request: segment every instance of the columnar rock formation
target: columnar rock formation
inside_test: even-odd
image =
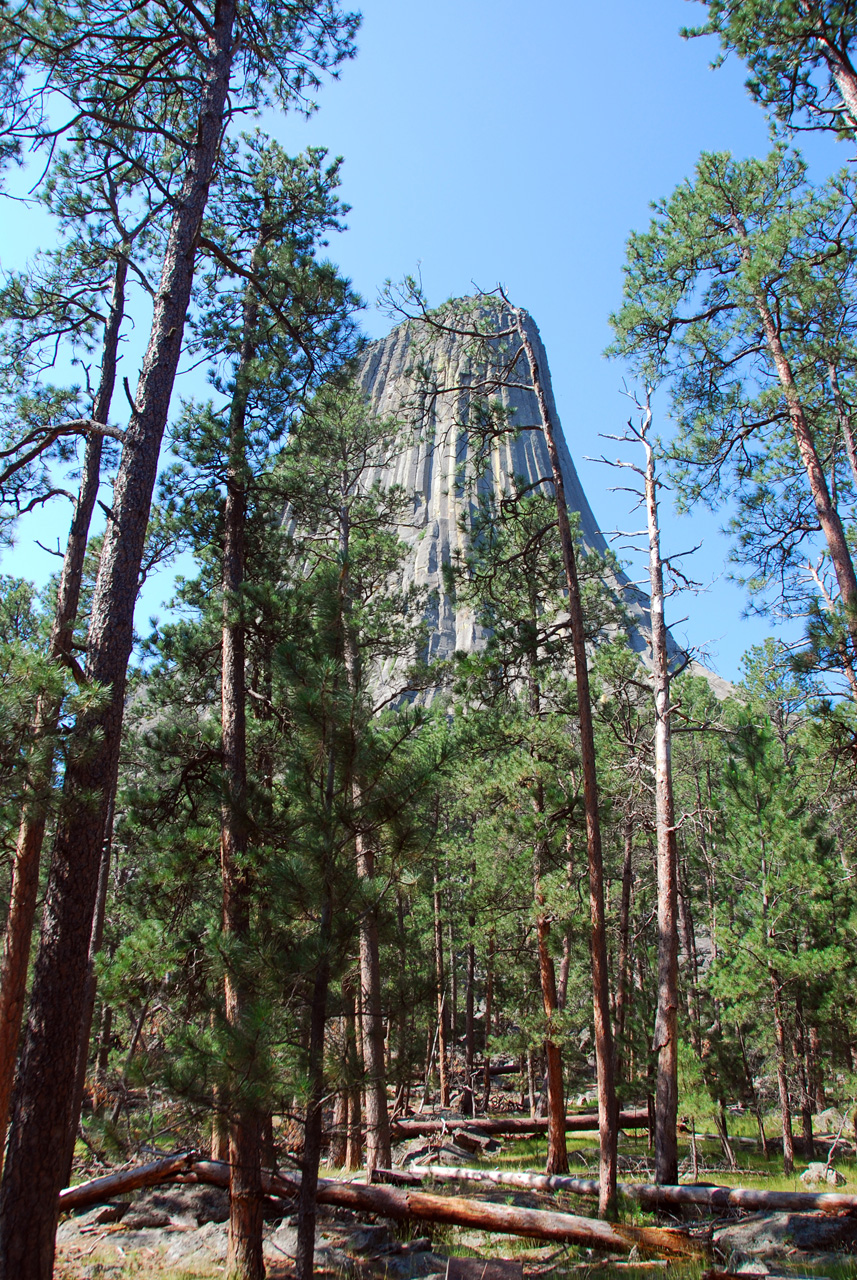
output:
[[[535,393],[521,372],[523,361],[503,379],[495,376],[503,362],[501,352],[485,363],[486,343],[475,344],[453,333],[428,329],[424,321],[405,322],[366,350],[360,379],[374,413],[400,421],[399,444],[386,464],[372,475],[384,486],[398,484],[413,496],[412,513],[398,533],[412,550],[405,566],[403,586],[428,587],[429,657],[444,658],[478,647],[483,638],[470,608],[455,602],[445,587],[442,566],[466,548],[467,536],[479,494],[491,491],[498,500],[511,491],[514,477],[552,496],[551,469]],[[608,547],[590,508],[561,430],[557,435],[566,493],[571,509],[578,513],[581,537],[586,550],[603,553]],[[609,572],[607,578],[631,616],[630,642],[645,663],[648,655],[648,599],[620,573]],[[487,392],[516,429],[497,433],[488,445],[482,466],[476,467],[477,442],[464,426],[473,427],[472,408]],[[558,424],[546,354],[534,322],[527,318],[550,408]],[[500,330],[509,326],[500,307],[482,312]]]

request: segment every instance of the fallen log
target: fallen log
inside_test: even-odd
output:
[[[472,1118],[456,1116],[436,1118],[405,1118],[394,1121],[391,1126],[393,1136],[399,1138],[451,1132],[457,1128],[465,1128],[470,1131],[486,1135],[505,1134],[536,1134],[548,1131],[549,1118],[513,1116],[493,1118]],[[579,1113],[566,1116],[566,1131],[573,1132],[598,1129],[598,1113]],[[648,1110],[636,1110],[621,1112],[618,1117],[619,1127],[627,1129],[648,1127]]]
[[[59,1191],[59,1207],[61,1212],[87,1208],[127,1192],[169,1181],[179,1174],[186,1172],[198,1158],[198,1153],[188,1151],[115,1173],[102,1176]]]
[[[666,1252],[687,1256],[698,1256],[707,1253],[706,1244],[684,1232],[668,1228],[638,1227],[568,1214],[506,1206],[455,1196],[442,1196],[385,1186],[330,1181],[319,1179],[316,1202],[372,1213],[399,1220],[416,1219],[472,1227],[492,1232],[574,1243],[597,1248],[628,1252],[635,1247],[648,1252]],[[201,1181],[220,1186],[228,1186],[228,1165],[220,1162],[196,1161],[189,1171]],[[300,1177],[267,1174],[263,1175],[263,1189],[268,1195],[297,1196],[300,1186]]]
[[[471,1227],[499,1233],[582,1244],[591,1247],[628,1252],[635,1247],[650,1252],[666,1252],[691,1257],[706,1253],[706,1245],[683,1232],[665,1228],[628,1226],[575,1215],[492,1204],[488,1202],[402,1190],[393,1187],[321,1180],[318,1185],[317,1202],[398,1219],[418,1219]],[[194,1159],[191,1151],[95,1179],[60,1192],[61,1211],[86,1208],[139,1187],[157,1185],[181,1177],[225,1188],[230,1184],[228,1163]],[[263,1173],[262,1181],[265,1195],[295,1198],[300,1188],[300,1178]]]
[[[617,1188],[620,1194],[650,1208],[689,1205],[695,1205],[718,1210],[726,1208],[799,1212],[822,1211],[832,1213],[848,1212],[857,1214],[857,1195],[831,1192],[824,1193],[773,1191],[693,1184],[675,1186],[631,1183],[620,1183]],[[463,1181],[488,1182],[497,1185],[547,1191],[560,1191],[598,1198],[599,1180],[578,1178],[564,1175],[546,1175],[524,1171],[503,1171],[434,1165],[412,1164],[406,1172],[437,1181]],[[384,1171],[376,1170],[375,1177],[381,1177]]]

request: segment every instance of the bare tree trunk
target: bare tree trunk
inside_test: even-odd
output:
[[[53,781],[54,741],[62,704],[48,692],[38,699],[32,735],[33,754],[12,870],[12,882],[0,972],[0,1169],[2,1165],[10,1103],[25,1001],[27,977],[38,890],[40,860]],[[86,440],[80,483],[61,573],[48,656],[58,664],[69,663],[78,607],[90,524],[99,489],[103,437],[92,432]],[[110,307],[105,323],[100,380],[92,411],[93,420],[107,425],[115,382],[119,342],[124,312],[128,259],[120,255],[116,261]]]
[[[440,1098],[440,1106],[450,1107],[449,1061],[448,1056],[448,1012],[447,1007],[442,922],[440,908],[440,898],[437,873],[435,871],[433,900],[437,1020],[438,1028],[437,1043]]]
[[[11,1128],[0,1196],[0,1276],[12,1280],[51,1280],[58,1206],[77,1059],[77,1046],[106,815],[117,771],[127,669],[133,641],[133,615],[152,493],[190,299],[196,246],[221,137],[225,105],[236,47],[233,38],[237,0],[221,0],[209,29],[206,80],[198,105],[198,133],[172,219],[154,311],[151,333],[116,480],[91,613],[86,671],[88,679],[111,690],[108,702],[79,716],[79,740],[92,745],[67,761],[62,805],[54,843],[27,1030],[11,1108]]]
[[[577,571],[577,565],[553,423],[542,384],[535,352],[523,313],[510,307],[527,361],[550,459],[556,499],[558,527],[565,571],[577,691],[580,744],[583,772],[590,896],[593,1008],[599,1108],[600,1170],[599,1212],[603,1217],[616,1215],[617,1143],[616,1104],[604,898],[604,883],[595,748],[588,674],[584,618]]]
[[[664,606],[664,581],[659,536],[657,481],[653,448],[650,440],[651,410],[647,401],[644,420],[639,430],[632,428],[643,444],[646,460],[644,480],[648,530],[654,697],[655,701],[655,799],[657,847],[658,923],[658,997],[653,1047],[657,1056],[655,1159],[655,1182],[670,1185],[678,1183],[677,1120],[678,1090],[678,1033],[677,1029],[678,989],[677,855],[671,763],[671,723],[670,674]]]

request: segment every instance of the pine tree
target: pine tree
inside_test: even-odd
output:
[[[855,262],[849,180],[840,175],[819,191],[808,187],[800,158],[778,150],[763,161],[735,161],[726,154],[702,155],[695,176],[658,205],[650,229],[628,241],[624,306],[612,319],[617,338],[610,352],[623,356],[651,382],[668,381],[679,432],[670,449],[682,504],[735,500],[736,559],[751,566],[750,589],[761,595],[769,591],[785,609],[802,610],[820,542],[823,555],[815,576],[831,566],[838,610],[849,641],[844,661],[850,665],[857,636],[857,586],[846,516],[853,478],[839,443],[841,416],[830,372],[853,341],[851,322]]]

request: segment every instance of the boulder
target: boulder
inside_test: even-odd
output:
[[[133,1211],[140,1213],[148,1212],[165,1214],[168,1221],[174,1225],[188,1227],[202,1226],[209,1223],[223,1223],[229,1219],[229,1202],[228,1193],[225,1189],[199,1184],[187,1184],[150,1188],[135,1198]]]
[[[832,1106],[820,1112],[814,1117],[814,1127],[818,1133],[837,1135],[842,1127],[845,1118],[840,1110]]]
[[[713,1231],[713,1242],[721,1253],[728,1257],[737,1252],[753,1257],[770,1257],[787,1256],[795,1250],[803,1252],[818,1252],[852,1250],[857,1244],[857,1220],[845,1214],[805,1213],[783,1213],[757,1214]]]
[[[178,1233],[173,1237],[165,1256],[165,1262],[170,1263],[205,1265],[210,1263],[221,1264],[226,1262],[228,1242],[228,1229],[225,1223],[209,1222],[195,1230]]]
[[[814,1186],[820,1184],[826,1184],[834,1187],[845,1185],[846,1181],[843,1175],[833,1168],[822,1162],[811,1162],[799,1177],[806,1186]]]
[[[500,1144],[488,1135],[465,1129],[456,1129],[453,1133],[453,1141],[455,1145],[473,1154],[480,1154],[500,1150]]]

